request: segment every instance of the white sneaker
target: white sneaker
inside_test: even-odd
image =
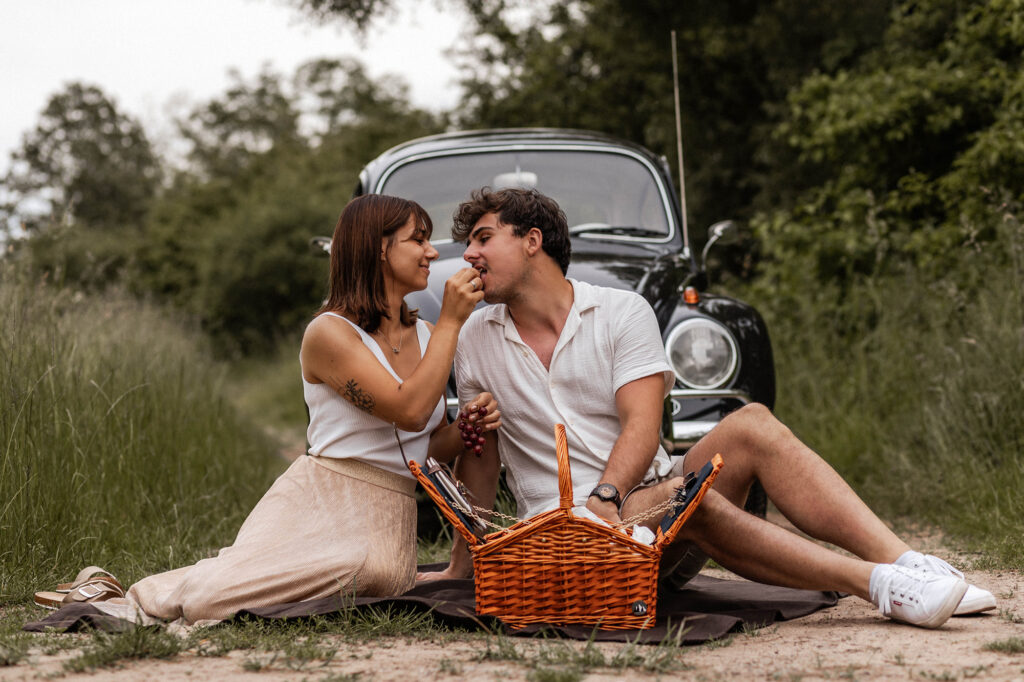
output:
[[[869,593],[871,600],[879,609],[882,614],[896,620],[927,628],[936,628],[942,625],[952,614],[967,590],[967,583],[953,576],[942,576],[892,564],[879,564],[873,569],[869,583]]]
[[[927,555],[914,551],[908,551],[899,557],[894,563],[898,565],[937,575],[952,575],[964,579],[963,573],[953,567],[942,559],[932,555]],[[994,609],[997,605],[994,595],[988,591],[969,584],[968,589],[952,615],[957,616],[975,614]]]

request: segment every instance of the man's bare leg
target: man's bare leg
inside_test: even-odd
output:
[[[759,479],[771,500],[784,516],[800,530],[817,539],[837,545],[867,561],[890,564],[910,548],[891,531],[864,503],[831,466],[804,444],[764,406],[751,404],[728,416],[711,432],[689,450],[684,463],[688,471],[697,471],[718,452],[726,462],[713,488],[736,505],[742,505],[754,477]]]
[[[854,594],[868,600],[871,573],[876,564],[840,554],[744,511],[720,494],[711,489],[705,496],[700,506],[682,528],[676,541],[691,541],[722,566],[743,577],[762,583],[810,590],[838,590]]]
[[[957,577],[928,574],[901,567],[854,559],[826,548],[744,511],[723,496],[712,490],[706,494],[702,503],[678,534],[683,541],[692,542],[723,566],[742,576],[759,582],[813,590],[835,589],[854,594],[878,606],[882,613],[896,620],[931,628],[939,627],[950,617],[968,589],[968,585]]]

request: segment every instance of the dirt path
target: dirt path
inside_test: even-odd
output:
[[[941,630],[930,631],[897,624],[882,618],[873,607],[856,598],[844,598],[837,606],[796,621],[778,624],[752,633],[738,633],[716,644],[675,649],[603,643],[584,655],[585,642],[568,643],[509,638],[503,651],[482,656],[489,643],[480,635],[466,635],[435,642],[390,638],[354,645],[339,639],[333,661],[300,662],[271,654],[237,651],[223,657],[203,657],[188,652],[168,661],[149,660],[125,663],[123,667],[67,677],[109,680],[159,679],[163,682],[215,679],[222,682],[245,679],[330,681],[367,680],[389,681],[470,679],[547,681],[641,679],[746,679],[787,680],[848,679],[1024,680],[1024,574],[1008,571],[967,571],[967,578],[995,593],[1000,609],[983,616],[951,619]],[[46,655],[37,647],[26,662],[0,669],[0,680],[35,680],[61,674],[62,662],[76,654],[72,650]],[[990,652],[985,646],[1017,639],[1017,653]],[[936,542],[922,539],[915,544],[925,550],[949,556]],[[626,670],[610,664],[616,657],[632,661]],[[970,557],[953,557],[961,566],[970,566]],[[725,571],[714,570],[715,577],[735,577]]]

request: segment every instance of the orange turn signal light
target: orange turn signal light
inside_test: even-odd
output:
[[[684,290],[683,298],[685,303],[691,305],[695,305],[699,303],[700,297],[696,288],[692,286],[687,286]]]

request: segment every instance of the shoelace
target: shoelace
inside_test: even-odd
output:
[[[887,571],[879,577],[874,596],[881,614],[888,617],[892,611],[892,594],[896,591],[905,602],[918,602],[917,592],[924,576],[916,571],[911,574],[911,569],[897,565],[891,565],[892,571]]]
[[[940,558],[932,555],[928,555],[920,554],[921,559],[916,559],[912,564],[912,568],[941,575],[949,573],[963,580],[964,574]]]

